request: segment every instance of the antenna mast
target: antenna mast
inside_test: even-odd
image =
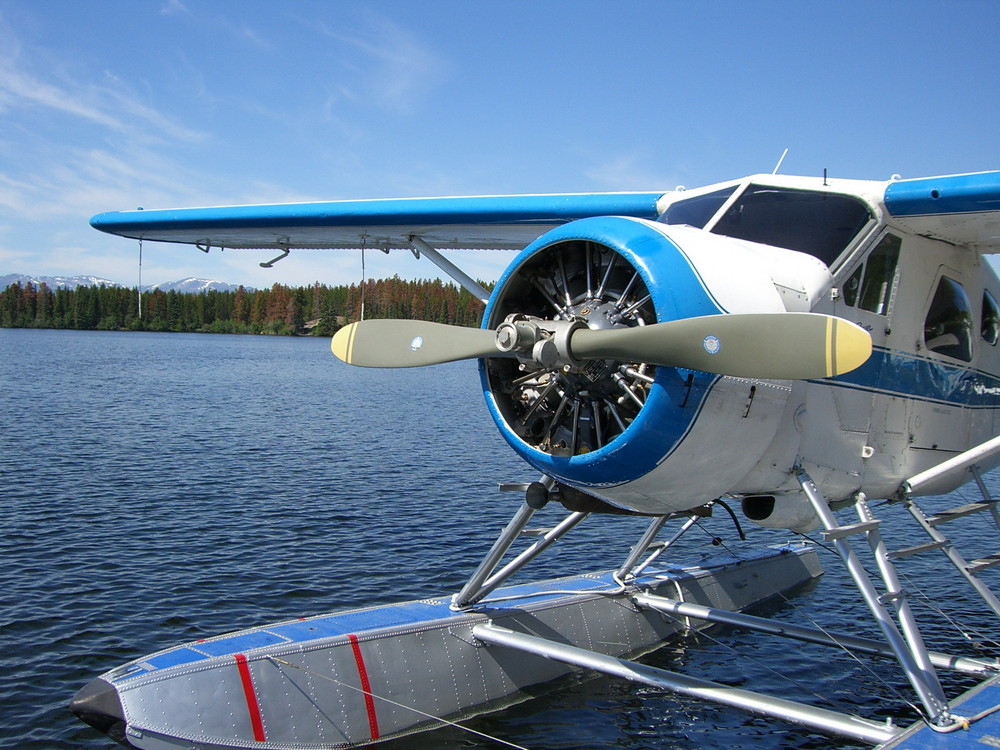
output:
[[[776,165],[773,171],[772,170],[772,175],[776,175],[783,161],[789,150],[787,146],[783,152]]]

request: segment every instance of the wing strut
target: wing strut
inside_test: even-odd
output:
[[[407,239],[417,257],[422,253],[459,284],[485,305],[489,301],[490,293],[476,281],[462,271],[420,237],[416,235],[409,235]]]

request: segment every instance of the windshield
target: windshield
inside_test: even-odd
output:
[[[808,253],[820,259],[829,267],[858,234],[871,218],[871,211],[861,200],[851,196],[822,192],[755,185],[750,185],[711,229],[712,233]]]

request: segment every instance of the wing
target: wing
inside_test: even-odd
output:
[[[969,245],[984,253],[1000,252],[1000,171],[896,181],[886,187],[884,202],[893,222],[915,233],[944,240],[954,244]]]
[[[211,247],[239,248],[388,249],[411,248],[408,238],[415,236],[437,249],[521,249],[544,232],[560,224],[589,216],[620,215],[652,219],[658,217],[657,202],[663,193],[605,193],[370,200],[110,212],[94,216],[90,225],[102,231],[130,238],[193,244],[206,251]]]

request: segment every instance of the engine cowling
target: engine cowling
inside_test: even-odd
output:
[[[551,367],[523,358],[492,358],[481,360],[481,378],[489,410],[503,437],[522,458],[541,472],[623,508],[651,514],[687,510],[730,491],[754,467],[775,434],[790,387],[785,381],[758,381],[630,361],[595,360]],[[769,275],[745,244],[699,230],[624,217],[601,217],[570,222],[541,236],[518,256],[498,282],[485,312],[483,328],[495,329],[512,316],[571,322],[594,329],[632,327],[699,316],[757,312],[780,312],[786,309]],[[703,346],[720,345],[709,335]]]

